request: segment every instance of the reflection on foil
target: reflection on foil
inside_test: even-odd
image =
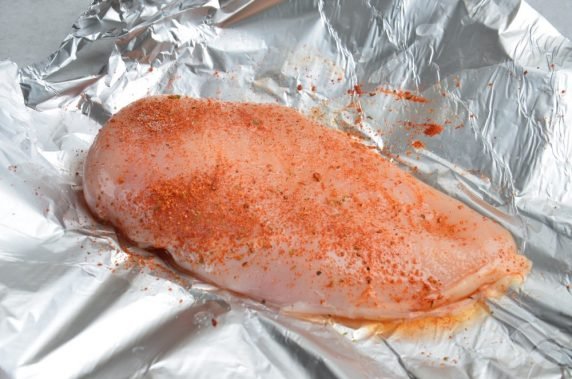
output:
[[[340,377],[436,377],[522,377],[551,378],[572,376],[572,170],[572,117],[567,110],[572,101],[572,45],[524,2],[464,1],[295,1],[288,2],[172,0],[96,1],[78,20],[58,50],[44,62],[20,69],[8,62],[0,62],[0,195],[0,376],[19,378],[36,377]],[[491,315],[457,329],[435,328],[422,337],[403,334],[398,327],[378,335],[369,326],[355,327],[334,322],[310,322],[279,314],[265,306],[237,298],[196,280],[174,276],[161,262],[147,256],[141,265],[123,252],[114,231],[91,218],[81,200],[81,163],[100,125],[123,106],[142,97],[163,92],[240,101],[275,102],[294,107],[329,126],[353,132],[426,181],[506,226],[516,238],[522,251],[533,263],[533,269],[522,288],[488,304]],[[430,123],[443,128],[433,136],[422,133]]]

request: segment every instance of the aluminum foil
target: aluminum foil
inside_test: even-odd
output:
[[[13,378],[176,378],[307,378],[556,378],[572,376],[572,44],[524,2],[503,0],[314,1],[192,0],[96,1],[78,20],[58,50],[44,62],[19,69],[10,62],[0,62],[0,377]],[[413,169],[420,178],[501,223],[513,233],[522,251],[534,266],[523,287],[488,303],[491,312],[480,319],[454,328],[425,326],[422,333],[405,333],[399,324],[378,334],[372,325],[348,325],[330,321],[315,322],[293,318],[188,278],[176,276],[151,256],[141,265],[123,251],[113,230],[94,221],[86,210],[81,191],[83,159],[100,126],[116,111],[142,96],[171,93],[239,101],[274,102],[294,107],[332,127],[354,132],[403,167]],[[430,121],[442,124],[445,130],[435,137],[417,136],[425,147],[413,150],[406,126]],[[429,101],[424,103],[398,98],[406,90]]]

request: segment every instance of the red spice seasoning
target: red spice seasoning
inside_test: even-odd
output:
[[[418,140],[416,140],[412,142],[412,146],[417,149],[420,149],[425,147],[424,143]]]
[[[404,91],[393,89],[380,88],[378,91],[385,94],[394,96],[398,100],[404,100],[413,102],[424,103],[428,103],[429,100],[421,96],[415,94],[410,91]]]
[[[408,129],[419,128],[423,128],[423,133],[428,136],[432,137],[436,135],[441,133],[444,129],[444,127],[443,126],[436,123],[415,123],[410,121],[406,121],[401,123]]]
[[[428,136],[434,136],[441,133],[443,130],[443,126],[436,124],[425,124],[425,127],[424,134]]]
[[[353,94],[360,96],[363,94],[363,89],[362,91],[361,85],[355,85],[353,88],[348,90],[347,93],[351,95],[355,95]]]

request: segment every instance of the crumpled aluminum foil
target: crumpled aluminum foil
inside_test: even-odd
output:
[[[493,0],[328,1],[182,0],[99,1],[82,15],[60,47],[47,61],[20,69],[10,62],[0,62],[0,377],[15,378],[55,377],[62,378],[202,378],[275,378],[470,378],[572,378],[572,114],[572,44],[524,2]],[[163,92],[240,101],[275,102],[294,107],[332,127],[356,132],[404,167],[414,168],[420,178],[500,222],[513,233],[522,251],[534,264],[523,287],[489,303],[490,315],[456,329],[434,328],[422,336],[400,333],[400,325],[379,335],[371,327],[299,320],[187,278],[173,277],[156,259],[145,258],[156,266],[134,264],[120,247],[113,230],[94,221],[87,212],[81,193],[81,166],[86,153],[99,128],[114,112],[138,98]],[[419,136],[426,148],[413,151],[404,133],[404,122],[441,122],[446,130],[433,138]],[[429,103],[416,103],[378,92],[379,88],[409,90],[428,99]],[[365,92],[362,96],[350,89],[357,85]],[[354,110],[361,108],[359,123]]]

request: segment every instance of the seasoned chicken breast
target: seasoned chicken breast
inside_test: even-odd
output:
[[[85,162],[84,192],[88,205],[97,217],[115,226],[122,234],[142,247],[164,249],[170,253],[175,261],[198,277],[222,287],[275,305],[286,311],[378,320],[415,317],[444,309],[448,310],[483,291],[511,279],[523,278],[529,268],[528,260],[518,254],[512,237],[504,228],[454,199],[428,186],[345,134],[322,126],[284,106],[226,102],[160,95],[140,100],[121,110],[101,130]]]

